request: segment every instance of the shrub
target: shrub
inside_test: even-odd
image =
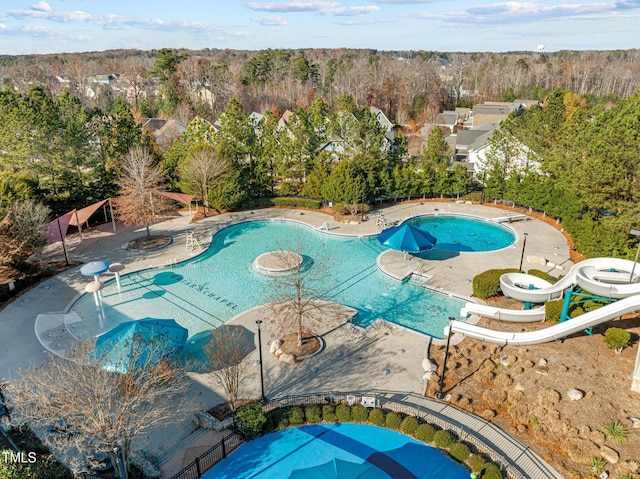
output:
[[[502,479],[503,475],[498,466],[492,463],[485,463],[481,471],[482,472],[481,477],[483,479]]]
[[[478,298],[484,299],[501,293],[500,284],[500,275],[511,272],[518,272],[518,269],[511,269],[496,269],[488,270],[475,276],[472,283],[473,295]]]
[[[433,441],[435,445],[439,448],[444,449],[448,449],[455,441],[453,435],[448,431],[444,430],[440,430],[435,433],[433,437]]]
[[[287,408],[280,408],[271,412],[268,417],[268,426],[270,430],[275,431],[284,429],[289,426],[289,412]]]
[[[351,412],[352,418],[354,422],[362,423],[368,421],[369,412],[366,407],[360,404],[356,404],[351,408]]]
[[[600,474],[604,470],[606,466],[606,462],[603,458],[598,456],[593,456],[595,457],[591,457],[589,461],[589,465],[592,471],[596,474]]]
[[[372,409],[369,414],[369,419],[368,417],[369,422],[377,426],[382,426],[385,424],[386,416],[384,412],[380,409]]]
[[[305,409],[305,415],[307,423],[318,423],[322,421],[321,411],[319,405],[308,405]]]
[[[449,454],[455,459],[460,462],[464,462],[468,459],[470,455],[470,451],[469,447],[465,444],[461,443],[453,443],[449,448]]]
[[[552,276],[549,274],[547,272],[535,269],[531,269],[527,271],[527,274],[540,278],[548,282],[553,284],[557,282],[557,279]]]
[[[351,420],[351,410],[349,406],[345,404],[341,404],[336,407],[336,414],[338,421],[343,422],[350,422]]]
[[[335,413],[335,409],[334,406],[330,405],[324,405],[322,409],[322,413],[323,419],[326,422],[332,423],[337,421],[337,417]]]
[[[408,416],[403,419],[400,428],[402,432],[409,435],[413,435],[417,429],[419,425],[419,421],[414,416]]]
[[[305,416],[304,412],[302,408],[298,406],[295,406],[289,409],[289,421],[290,425],[294,426],[301,425],[305,423]]]
[[[627,347],[630,340],[631,336],[629,332],[623,329],[615,327],[613,327],[606,330],[604,339],[606,344],[610,349],[614,349],[616,353],[620,353],[623,348]]]
[[[271,199],[274,206],[289,207],[295,208],[297,207],[313,209],[320,209],[322,206],[322,201],[313,199],[292,197],[279,197]]]
[[[386,427],[390,428],[391,429],[397,430],[399,429],[402,422],[402,417],[398,414],[394,412],[390,412],[386,414],[385,423]]]
[[[236,412],[236,417],[242,431],[246,434],[249,439],[253,439],[257,437],[261,434],[263,427],[267,421],[267,419],[265,415],[261,403],[254,403],[238,409]]]
[[[486,461],[480,454],[471,454],[466,461],[469,468],[474,472],[479,473],[482,469]]]
[[[563,305],[564,300],[559,299],[548,301],[545,305],[545,317],[547,321],[554,322],[559,322],[562,311]]]
[[[428,423],[424,423],[419,425],[414,435],[417,439],[423,442],[430,443],[432,442],[436,431],[435,427]]]
[[[622,443],[626,441],[628,434],[628,430],[626,426],[619,422],[615,421],[604,424],[601,429],[605,436],[613,441],[617,443]]]

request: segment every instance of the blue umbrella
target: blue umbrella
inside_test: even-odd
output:
[[[381,472],[374,466],[368,463],[355,463],[335,458],[328,462],[308,468],[293,470],[287,479],[382,479],[388,476]]]
[[[102,369],[125,374],[132,369],[140,368],[149,363],[153,364],[168,356],[177,354],[181,352],[188,337],[188,330],[171,319],[144,318],[139,320],[121,323],[113,329],[99,336],[91,357],[100,361]]]
[[[407,253],[416,253],[428,250],[433,248],[437,241],[431,234],[412,225],[406,223],[383,230],[377,237],[378,241],[383,245]]]

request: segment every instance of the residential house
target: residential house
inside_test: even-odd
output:
[[[486,131],[484,135],[479,136],[469,147],[468,154],[468,161],[473,167],[474,176],[477,178],[484,178],[484,174],[488,169],[488,159],[493,156],[500,158],[504,156],[504,152],[498,151],[492,151],[492,147],[489,140],[496,130],[494,129]],[[510,158],[510,169],[515,169],[519,171],[523,171],[529,169],[540,173],[541,171],[539,160],[535,152],[514,137],[510,136],[510,141],[509,150],[514,153]]]
[[[494,129],[498,127],[498,123],[487,123],[478,127],[470,129],[459,129],[455,137],[455,159],[459,161],[466,161],[468,157],[470,145],[474,143],[478,138],[483,137],[489,138]]]
[[[172,119],[150,118],[142,120],[142,127],[151,133],[154,137],[160,151],[165,152],[172,146],[174,141],[183,133],[187,130],[187,126],[182,123]]]

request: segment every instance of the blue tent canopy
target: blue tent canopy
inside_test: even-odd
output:
[[[407,223],[399,225],[383,230],[377,237],[378,241],[383,245],[399,251],[411,253],[417,253],[431,249],[436,245],[437,239],[427,232]]]
[[[121,323],[113,329],[98,337],[91,357],[100,361],[103,369],[124,374],[133,369],[143,367],[147,364],[160,361],[161,359],[181,352],[188,337],[188,330],[180,325],[173,319],[165,319],[145,318],[138,320]]]

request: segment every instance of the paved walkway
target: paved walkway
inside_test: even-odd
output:
[[[265,375],[265,388],[270,397],[321,390],[386,389],[420,393],[424,390],[421,362],[426,355],[428,340],[423,336],[393,325],[383,324],[364,332],[358,328],[340,329],[325,333],[327,348],[322,353],[293,368],[282,364],[268,353],[268,337],[263,340]],[[278,209],[261,209],[210,217],[193,224],[184,216],[152,226],[152,234],[167,234],[174,240],[168,247],[145,252],[122,249],[128,242],[144,234],[143,229],[119,227],[117,235],[107,225],[84,232],[83,243],[73,236],[67,243],[70,259],[84,263],[99,260],[126,264],[124,273],[183,260],[193,256],[194,252],[186,249],[187,232],[191,231],[201,244],[208,245],[212,234],[224,227],[239,221],[269,218],[281,218],[303,222],[317,228],[328,222],[328,234],[373,235],[381,230],[376,225],[376,211],[370,213],[371,220],[358,224],[343,224],[324,214],[316,212]],[[87,280],[76,267],[40,284],[20,297],[0,312],[0,356],[2,360],[0,379],[13,377],[22,368],[28,368],[47,359],[47,349],[63,355],[73,340],[66,336],[60,314],[42,314],[65,311],[72,300],[84,291]],[[518,266],[521,254],[523,233],[528,233],[524,269],[543,267],[527,263],[526,256],[533,255],[546,258],[557,265],[570,266],[568,246],[563,235],[554,228],[539,220],[510,222],[517,235],[516,244],[494,253],[466,253],[421,259],[412,257],[406,262],[402,253],[394,252],[385,253],[379,261],[380,266],[393,275],[402,276],[412,271],[426,275],[428,286],[466,297],[471,295],[471,278],[486,269]],[[438,212],[475,215],[493,218],[505,216],[504,210],[471,204],[426,202],[401,204],[383,209],[387,222],[401,221],[415,215]],[[175,457],[176,450],[194,430],[194,424],[185,424],[181,430],[159,430],[154,435],[150,452],[162,458]],[[194,375],[194,387],[201,396],[203,407],[208,408],[222,401],[223,393],[208,375]],[[240,392],[247,397],[258,397],[259,368],[254,366]],[[256,330],[255,321],[263,313],[257,308],[241,315],[234,320],[252,330]],[[62,250],[60,243],[45,250],[46,260],[63,260]],[[250,359],[258,359],[257,349]],[[562,270],[554,270],[554,274],[562,274]],[[43,341],[37,339],[34,328]]]

